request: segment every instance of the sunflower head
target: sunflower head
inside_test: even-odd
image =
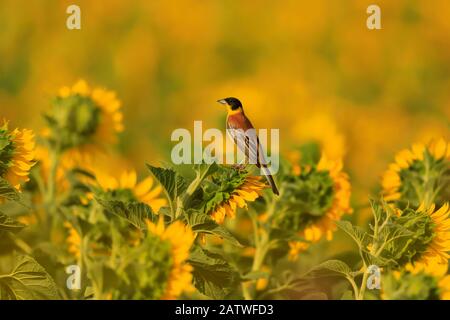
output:
[[[8,123],[5,120],[0,126],[0,178],[7,180],[8,182],[18,190],[20,190],[21,183],[25,182],[29,180],[29,173],[31,168],[35,163],[35,148],[34,135],[32,131],[27,129],[17,129],[10,131],[8,128]]]
[[[89,88],[85,81],[81,80],[71,87],[64,87],[60,90],[60,94],[55,98],[52,110],[46,116],[48,127],[44,132],[44,134],[52,144],[63,150],[74,148],[83,148],[94,145],[102,145],[114,142],[116,137],[116,133],[123,131],[122,118],[122,114],[120,110],[120,103],[117,99],[114,92],[98,88],[94,89]]]
[[[422,271],[435,275],[445,273],[448,267],[448,251],[450,251],[450,230],[449,207],[446,203],[439,210],[435,210],[434,204],[428,208],[422,205],[417,209],[406,208],[402,210],[397,209],[395,214],[392,218],[392,229],[400,231],[402,235],[395,240],[388,243],[385,248],[382,254],[395,261],[399,266],[403,266],[408,270],[415,273]]]
[[[182,292],[192,290],[192,267],[186,261],[189,255],[189,252],[195,238],[193,232],[181,222],[177,221],[165,227],[162,217],[157,223],[147,222],[148,231],[143,240],[140,246],[133,249],[133,259],[127,267],[127,273],[131,278],[126,281],[133,285],[129,290],[121,290],[122,295],[118,298],[133,299],[176,299]]]
[[[423,201],[428,206],[434,203],[441,205],[450,197],[450,144],[443,139],[431,142],[427,145],[421,144],[415,144],[409,149],[402,150],[396,155],[394,163],[390,164],[388,170],[384,173],[382,178],[383,196],[386,201],[395,202],[396,206],[403,208],[409,205],[417,208]]]
[[[262,195],[262,190],[267,187],[261,180],[260,176],[252,176],[248,171],[242,171],[221,167],[220,171],[212,176],[212,181],[206,185],[204,192],[205,203],[204,210],[207,213],[218,223],[223,223],[225,217],[235,218],[237,208],[246,208],[248,202],[252,202]]]
[[[349,204],[350,194],[350,186],[347,175],[342,170],[342,162],[329,160],[324,154],[318,162],[298,163],[293,164],[293,173],[285,175],[282,182],[283,193],[280,202],[281,208],[275,218],[275,222],[278,227],[284,230],[288,230],[301,236],[308,242],[316,242],[325,237],[330,240],[333,232],[336,228],[334,221],[339,220],[343,214],[350,213],[352,211]],[[290,243],[292,257],[301,251],[305,250],[308,246],[300,244]]]
[[[93,169],[92,171],[95,175],[99,186],[104,193],[110,198],[116,200],[126,203],[131,202],[142,202],[150,206],[154,212],[158,212],[160,208],[166,204],[166,200],[160,197],[162,189],[158,186],[153,188],[154,181],[152,177],[148,177],[139,182],[137,180],[137,176],[136,171],[132,170],[128,171],[123,171],[121,175],[117,177],[112,175],[106,174],[100,170]]]

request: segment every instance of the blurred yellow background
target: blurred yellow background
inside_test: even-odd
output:
[[[215,101],[221,97],[235,96],[241,99],[248,115],[257,128],[281,128],[282,150],[288,150],[294,145],[312,140],[320,142],[331,156],[344,156],[345,166],[351,177],[355,204],[366,201],[395,152],[417,141],[426,141],[432,137],[449,137],[450,93],[450,2],[446,0],[419,1],[405,0],[226,1],[212,0],[95,1],[1,0],[0,8],[0,115],[10,120],[12,127],[29,127],[37,131],[43,126],[42,115],[61,86],[70,85],[82,77],[94,86],[104,86],[116,92],[123,104],[125,130],[120,139],[119,150],[139,172],[144,170],[144,162],[170,161],[171,131],[180,127],[192,128],[194,120],[204,120],[204,127],[224,127],[225,111]],[[380,5],[382,30],[367,30],[366,25],[366,8],[373,3]],[[66,9],[71,3],[81,6],[81,30],[67,30],[66,25]]]

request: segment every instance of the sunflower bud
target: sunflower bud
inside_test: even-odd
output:
[[[81,148],[86,146],[101,145],[114,142],[116,137],[115,134],[123,130],[122,119],[122,114],[120,111],[120,103],[116,98],[114,93],[101,89],[97,89],[91,90],[85,82],[81,80],[72,87],[65,87],[60,90],[60,94],[55,98],[52,109],[46,116],[48,127],[44,134],[48,139],[50,144],[58,148],[62,151],[73,148]]]
[[[403,267],[412,272],[424,271],[430,274],[437,275],[445,273],[448,267],[448,262],[450,247],[448,239],[450,239],[450,232],[449,205],[445,204],[440,209],[436,210],[434,205],[427,208],[423,205],[416,209],[408,208],[401,210],[396,209],[396,214],[393,215],[387,229],[390,235],[388,237],[392,241],[387,241],[381,253],[381,256],[397,263],[399,267]]]
[[[441,205],[450,198],[450,145],[443,138],[427,145],[421,144],[414,144],[411,148],[400,151],[395,157],[395,162],[389,165],[388,169],[384,174],[382,179],[383,195],[384,199],[393,203],[402,208],[410,205],[416,208],[423,202],[428,206],[434,203]]]
[[[212,182],[206,186],[204,198],[206,199],[206,203],[204,207],[204,211],[209,214],[218,223],[223,223],[225,217],[235,218],[237,208],[247,208],[247,202],[252,202],[262,195],[262,190],[267,187],[264,182],[262,182],[259,176],[251,176],[248,172],[231,169],[224,167],[220,167],[220,170],[212,176]]]
[[[352,212],[349,202],[350,198],[350,185],[347,174],[342,171],[342,163],[339,161],[332,161],[323,156],[318,162],[308,162],[308,164],[294,164],[295,172],[284,176],[282,183],[283,192],[279,202],[279,206],[275,218],[275,223],[278,228],[296,233],[308,242],[316,242],[324,237],[328,240],[331,240],[333,232],[336,228],[334,221],[339,220],[344,214]],[[306,250],[307,246],[294,243],[290,243],[291,259],[294,259],[294,255],[301,251]]]

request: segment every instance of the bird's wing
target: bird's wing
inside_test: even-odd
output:
[[[264,153],[258,137],[255,130],[249,120],[244,116],[240,120],[232,119],[227,120],[227,132],[238,147],[248,158],[251,164],[267,166],[267,162],[264,156]]]

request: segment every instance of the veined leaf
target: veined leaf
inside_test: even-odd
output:
[[[197,174],[205,176],[212,174],[218,170],[218,166],[217,163],[214,162],[209,164],[205,163],[197,164],[194,165],[194,169],[197,173]]]
[[[201,184],[208,176],[212,174],[218,170],[218,165],[215,163],[210,164],[206,164],[202,163],[203,164],[198,164],[194,166],[194,168],[196,175],[195,179],[190,183],[187,187],[185,191],[185,195],[182,200],[184,204],[182,204],[185,209],[193,207],[200,203],[201,203],[201,199],[203,195],[203,189],[199,188]]]
[[[194,212],[190,215],[188,219],[188,223],[191,227],[192,231],[199,233],[203,233],[216,235],[229,241],[233,244],[239,247],[243,247],[242,246],[239,241],[226,229],[222,226],[218,224],[211,218],[207,214]]]
[[[6,198],[7,200],[18,201],[20,200],[20,196],[17,190],[6,180],[2,178],[0,178],[0,198]]]
[[[201,180],[205,179],[205,178],[214,173],[218,170],[218,166],[217,163],[214,162],[210,164],[201,163],[203,164],[198,164],[194,165],[194,169],[198,178]]]
[[[157,220],[155,215],[152,210],[151,207],[146,204],[138,202],[132,202],[126,203],[121,201],[115,200],[107,200],[99,198],[95,199],[108,211],[120,217],[125,219],[134,226],[139,229],[145,229],[146,225],[145,221],[148,219],[153,222]]]
[[[0,276],[0,299],[19,300],[54,299],[60,299],[56,286],[53,280],[43,267],[37,263],[34,259],[28,256],[20,255],[16,255],[14,261],[14,267],[10,274]]]
[[[195,286],[200,292],[213,299],[223,299],[231,292],[239,278],[239,276],[235,269],[230,266],[220,255],[209,252],[197,246],[195,246],[189,258],[189,262],[193,267],[193,281]]]
[[[173,201],[181,194],[185,191],[186,187],[186,183],[183,177],[182,177],[175,171],[171,169],[154,167],[148,164],[146,165],[152,174],[158,181],[164,189],[167,195],[170,199],[169,200]]]
[[[336,275],[343,275],[341,276],[347,277],[351,276],[352,271],[350,267],[344,262],[339,260],[328,260],[311,269],[307,274],[312,273],[314,276],[319,277],[324,277]]]
[[[346,221],[335,221],[336,225],[350,236],[358,245],[361,249],[365,249],[366,245],[367,237],[367,233],[360,228],[356,226],[353,226],[350,222]]]
[[[7,215],[1,212],[0,213],[0,231],[5,231],[14,232],[12,233],[18,232],[23,229],[25,225],[13,219]]]

